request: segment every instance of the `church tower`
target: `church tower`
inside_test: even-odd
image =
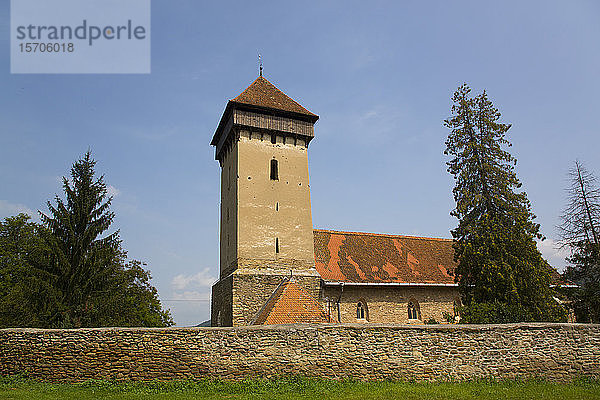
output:
[[[314,135],[314,124],[319,118],[282,92],[261,75],[241,94],[228,102],[211,143],[216,148],[215,157],[221,168],[220,241],[220,279],[212,288],[211,320],[213,326],[236,326],[253,324],[267,301],[282,283],[292,275],[295,281],[314,297],[318,299],[320,279],[315,267],[314,248],[308,168],[308,146]]]

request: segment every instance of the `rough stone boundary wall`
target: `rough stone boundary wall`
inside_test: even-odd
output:
[[[287,375],[299,375],[328,378],[350,378],[364,380],[394,379],[437,380],[461,380],[485,377],[508,378],[539,378],[562,381],[585,376],[600,378],[600,325],[564,324],[454,325],[412,326],[408,325],[345,324],[341,325],[292,325],[233,328],[113,328],[67,330],[9,329],[0,330],[0,375],[26,373],[36,378],[52,381],[79,381],[89,379],[128,379],[135,380],[158,379],[215,378],[231,380],[254,377],[273,377]]]

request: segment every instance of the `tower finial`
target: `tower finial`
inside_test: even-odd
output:
[[[262,74],[263,68],[262,58],[260,54],[258,55],[259,67],[259,74],[262,78],[263,72]]]

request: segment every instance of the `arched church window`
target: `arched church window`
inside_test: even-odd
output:
[[[358,302],[357,307],[357,311],[356,309],[357,315],[357,319],[361,319],[362,320],[366,319],[366,311],[365,304],[362,302]]]
[[[420,319],[419,314],[418,303],[414,302],[415,301],[410,301],[408,304],[408,319],[411,320],[415,320]]]
[[[270,165],[270,179],[273,180],[278,180],[278,162],[276,159],[272,159]]]

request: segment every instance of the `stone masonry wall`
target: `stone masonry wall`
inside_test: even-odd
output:
[[[358,301],[367,307],[366,321],[376,323],[421,323],[431,318],[439,322],[445,322],[444,313],[454,314],[454,302],[460,303],[460,296],[456,287],[406,287],[402,286],[394,287],[345,286],[340,298],[340,286],[327,286],[324,291],[324,306],[331,310],[331,315],[337,319],[337,303],[339,298],[341,323],[350,323],[357,322],[357,316],[356,312]],[[420,320],[408,320],[408,302],[412,302],[419,308]]]
[[[211,321],[214,321],[212,326],[232,326],[233,322],[233,276],[231,275],[221,279],[213,285],[211,299]]]
[[[523,324],[471,326],[449,325],[414,326],[409,325],[345,324],[341,325],[292,325],[233,328],[113,328],[66,330],[12,329],[0,330],[0,376],[26,373],[33,377],[50,381],[80,381],[88,379],[126,379],[137,380],[160,379],[213,378],[232,380],[247,378],[298,375],[336,379],[347,378],[366,380],[398,379],[433,380],[460,380],[487,377],[504,379],[531,378],[565,381],[586,376],[600,379],[600,325],[564,324]]]

